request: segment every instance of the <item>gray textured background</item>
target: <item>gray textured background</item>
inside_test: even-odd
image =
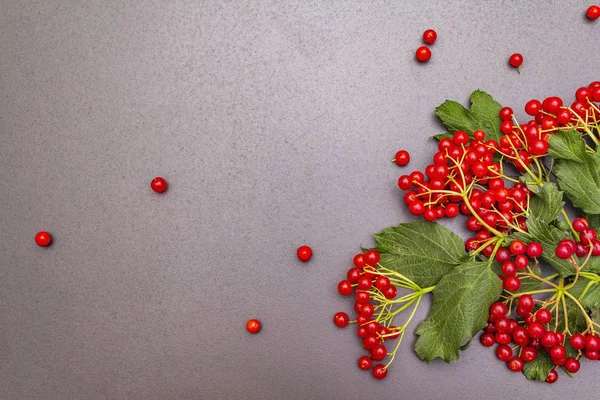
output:
[[[401,169],[389,163],[396,150],[406,147],[412,154],[411,168],[424,168],[436,146],[426,138],[442,131],[432,110],[447,98],[466,102],[473,89],[484,89],[523,116],[522,107],[529,98],[557,95],[570,99],[578,87],[598,79],[600,25],[583,18],[590,1],[363,1],[343,2],[303,1],[22,1],[0,0],[0,399],[257,399],[468,398],[520,398],[526,390],[547,397],[594,398],[600,389],[600,365],[586,362],[573,381],[563,376],[555,386],[535,384],[509,372],[490,350],[474,344],[456,364],[421,363],[410,349],[415,337],[409,335],[386,380],[379,383],[355,366],[361,347],[350,329],[338,330],[330,321],[335,311],[352,309],[351,302],[336,294],[336,282],[342,278],[360,244],[371,244],[371,233],[409,218],[395,184]],[[439,32],[430,63],[423,65],[414,62],[414,50],[421,45],[421,33],[430,26]],[[151,193],[148,182],[160,174],[171,184],[165,196]],[[55,241],[49,249],[38,248],[32,239],[38,230],[50,230]],[[301,265],[294,250],[303,243],[314,247],[313,261]],[[518,50],[526,58],[520,75],[506,65],[508,56]],[[264,327],[260,335],[247,335],[243,324],[250,317],[261,318]],[[416,318],[424,318],[428,300]]]

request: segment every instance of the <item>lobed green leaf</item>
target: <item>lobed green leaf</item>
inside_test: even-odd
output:
[[[377,242],[376,248],[381,256],[380,263],[387,268],[399,272],[423,288],[434,285],[447,273],[455,267],[465,261],[468,257],[464,250],[464,244],[461,238],[449,229],[437,223],[432,223],[424,221],[415,221],[408,223],[402,223],[397,226],[384,229],[381,233],[373,235]]]
[[[586,151],[586,143],[578,132],[572,130],[568,131],[561,130],[550,136],[549,149],[549,155],[555,159],[555,173],[557,181],[560,187],[575,206],[588,214],[600,214],[600,173],[600,160],[596,155],[590,154]]]
[[[537,358],[533,361],[524,364],[523,375],[525,375],[527,379],[532,380],[536,380],[545,381],[548,373],[555,367],[546,351],[541,349],[538,352]]]
[[[435,112],[449,132],[449,133],[433,136],[439,140],[457,131],[463,131],[472,136],[474,131],[479,130],[483,130],[486,134],[486,139],[498,140],[503,136],[499,129],[501,122],[499,112],[502,106],[497,102],[487,93],[479,90],[477,90],[471,94],[471,108],[469,109],[454,101],[448,100],[436,108]]]
[[[415,345],[415,351],[420,358],[428,362],[436,358],[441,358],[447,362],[458,360],[458,352],[462,345],[486,325],[489,314],[489,307],[499,296],[502,290],[501,281],[485,262],[469,261],[458,266],[441,278],[433,292],[433,303],[427,318],[418,326],[416,333],[419,337]]]

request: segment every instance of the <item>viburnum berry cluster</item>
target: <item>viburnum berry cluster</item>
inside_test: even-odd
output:
[[[367,355],[361,356],[358,360],[358,367],[363,370],[372,370],[372,375],[379,380],[387,377],[387,369],[393,360],[404,335],[406,329],[413,317],[423,295],[431,291],[433,287],[423,289],[398,272],[388,269],[379,264],[380,256],[378,250],[371,249],[364,254],[360,253],[355,255],[353,261],[354,266],[348,270],[346,278],[338,283],[338,292],[344,296],[355,295],[354,309],[357,314],[354,320],[350,321],[348,315],[342,311],[334,315],[334,323],[339,327],[344,327],[351,323],[357,323],[356,335],[362,340],[362,347],[367,351]],[[412,312],[405,323],[401,326],[392,325],[396,315],[412,306]],[[386,342],[400,338],[390,352],[386,346]],[[398,288],[408,293],[398,298]],[[387,364],[380,363],[373,366],[373,362],[380,362],[388,358]]]
[[[377,247],[356,256],[346,279],[338,284],[340,294],[355,297],[356,318],[352,320],[344,313],[335,314],[336,325],[358,324],[357,333],[369,353],[359,359],[359,367],[366,369],[387,357],[387,363],[375,365],[373,376],[384,378],[407,328],[424,293],[433,293],[433,304],[428,316],[416,329],[415,351],[425,362],[437,358],[454,362],[480,329],[485,329],[480,341],[487,346],[498,344],[497,355],[512,371],[522,371],[526,378],[553,382],[558,379],[558,367],[570,374],[579,371],[581,357],[594,360],[599,358],[597,330],[600,326],[600,247],[596,230],[600,223],[600,156],[596,156],[600,138],[600,81],[576,90],[575,101],[569,104],[555,96],[527,102],[523,111],[532,118],[525,123],[519,123],[511,108],[503,107],[483,91],[473,92],[470,110],[455,102],[447,101],[435,110],[448,132],[437,136],[437,150],[425,170],[401,175],[397,182],[410,215],[424,219],[388,228],[375,236]],[[437,221],[459,217],[464,216],[466,230],[472,234],[464,240]],[[412,310],[403,326],[393,326],[394,317],[410,306]],[[400,166],[407,165],[411,155],[401,149],[394,160]],[[401,338],[390,352],[386,341],[397,337]],[[397,297],[399,289],[408,294]],[[565,198],[574,206],[567,208]]]

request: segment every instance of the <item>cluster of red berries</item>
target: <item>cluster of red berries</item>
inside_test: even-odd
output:
[[[586,129],[581,124],[593,119],[595,122],[600,116],[597,107],[592,107],[592,101],[600,103],[600,82],[596,81],[585,87],[579,88],[575,94],[576,100],[569,106],[564,106],[561,98],[554,96],[546,98],[542,102],[534,99],[526,103],[525,112],[534,118],[525,124],[517,125],[513,115],[513,110],[509,107],[504,107],[500,112],[501,125],[500,130],[505,136],[500,139],[498,153],[513,162],[520,172],[524,172],[535,159],[546,155],[548,150],[549,135],[561,128],[575,127],[580,130]]]
[[[543,307],[534,311],[536,301],[529,293],[519,296],[516,312],[520,320],[508,317],[509,310],[506,304],[502,302],[496,302],[491,305],[488,325],[479,339],[484,346],[490,347],[497,343],[496,354],[499,359],[507,363],[508,368],[512,371],[518,372],[522,371],[526,363],[534,361],[538,356],[540,351],[546,351],[555,367],[563,367],[568,373],[576,373],[580,367],[580,359],[582,355],[591,360],[600,360],[600,338],[593,333],[585,335],[578,333],[571,335],[568,342],[571,347],[579,353],[574,356],[568,356],[563,333],[550,330],[549,325],[552,320],[552,314],[548,309]],[[546,382],[553,383],[559,378],[556,369],[552,369],[546,378]],[[511,342],[517,346],[511,347]]]
[[[418,61],[423,63],[428,61],[431,57],[432,53],[428,46],[420,46],[416,51],[416,58]],[[423,41],[427,44],[433,44],[437,38],[437,34],[435,30],[431,29],[427,29],[423,34]]]
[[[555,251],[556,256],[561,259],[567,259],[574,255],[578,257],[585,257],[591,252],[592,256],[600,256],[600,243],[597,239],[597,234],[596,230],[589,228],[589,222],[584,218],[577,218],[572,222],[573,229],[580,234],[580,240],[576,242],[570,239],[567,239],[560,241]]]
[[[434,154],[432,164],[426,167],[425,172],[415,171],[408,175],[401,175],[397,183],[400,189],[409,191],[403,196],[410,213],[416,216],[422,215],[427,221],[434,221],[443,217],[454,218],[460,213],[469,216],[466,222],[467,227],[470,231],[477,232],[476,237],[468,240],[466,244],[468,250],[474,250],[497,234],[509,233],[514,228],[526,231],[525,214],[530,193],[525,185],[518,183],[511,188],[507,188],[503,179],[500,164],[494,160],[494,155],[500,147],[495,140],[485,140],[485,133],[480,130],[474,132],[472,140],[466,132],[458,131],[451,138],[443,138],[438,143],[438,152]],[[489,256],[493,250],[493,246],[486,245],[483,253]],[[489,189],[484,191],[475,187],[475,183],[480,187],[487,185]]]
[[[518,291],[521,285],[521,281],[517,274],[520,271],[526,270],[530,262],[530,258],[537,258],[541,257],[543,250],[542,244],[536,242],[532,242],[526,245],[521,240],[515,240],[507,247],[503,247],[498,249],[495,255],[495,259],[501,264],[502,275],[498,275],[502,281],[504,289],[510,292]]]
[[[372,318],[382,297],[391,301],[397,294],[397,289],[388,277],[377,273],[377,265],[381,255],[375,250],[370,250],[363,254],[358,254],[353,258],[354,266],[347,271],[347,279],[338,282],[338,292],[344,296],[355,295],[354,309],[357,313],[356,320],[350,321],[347,313],[341,312],[336,313],[334,317],[335,325],[342,328],[352,322],[358,325],[356,334],[362,341],[362,345],[369,354],[359,358],[358,363],[359,368],[363,370],[372,370],[372,375],[379,380],[387,377],[387,366],[383,364],[373,366],[373,362],[383,361],[388,355],[388,351],[385,345],[386,341],[400,337],[400,330],[396,327],[391,325],[392,319],[380,323]]]

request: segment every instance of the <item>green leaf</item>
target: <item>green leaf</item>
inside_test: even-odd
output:
[[[530,199],[529,205],[531,214],[541,221],[549,222],[555,220],[560,213],[565,203],[563,201],[563,192],[559,191],[557,185],[552,182],[546,182],[538,194],[534,194]]]
[[[573,300],[566,296],[565,297],[565,302],[567,310],[568,327],[570,332],[580,332],[584,331],[587,327],[587,323],[586,319],[581,310],[576,304]],[[557,331],[565,331],[565,326],[564,309],[561,303],[559,307],[557,326]]]
[[[447,133],[438,134],[430,137],[429,139],[435,139],[439,141],[440,140],[444,138],[448,138],[451,139],[453,138],[453,134],[446,132]]]
[[[441,358],[447,362],[458,360],[458,352],[461,346],[487,324],[490,306],[500,295],[502,288],[501,281],[489,267],[487,263],[470,261],[456,267],[440,279],[433,292],[433,299],[432,306],[427,318],[419,325],[415,333],[419,336],[415,345],[415,351],[420,358],[428,362],[436,358]]]
[[[549,154],[555,159],[555,174],[560,187],[575,206],[588,214],[600,214],[600,173],[600,158],[586,152],[586,145],[580,134],[574,130],[566,131],[559,130],[558,132],[550,136]]]
[[[395,227],[389,227],[374,236],[378,244],[376,248],[381,256],[380,263],[387,268],[397,271],[413,281],[419,286],[424,287],[435,285],[442,277],[456,266],[468,259],[468,255],[464,252],[464,244],[461,238],[449,229],[437,223],[432,223],[424,221],[416,221],[409,223],[402,223]]]
[[[569,291],[569,293],[576,297],[584,308],[588,309],[595,309],[600,308],[600,282],[592,280],[587,279],[584,277],[579,277],[579,278],[573,287]]]
[[[464,131],[472,137],[474,130],[483,130],[486,134],[486,139],[498,140],[503,136],[499,129],[501,122],[499,115],[502,106],[497,102],[488,94],[482,91],[478,90],[471,95],[471,106],[470,110],[455,101],[448,100],[436,108],[435,112],[449,132]]]
[[[548,354],[544,350],[540,349],[538,352],[537,358],[533,361],[524,364],[523,375],[525,375],[527,379],[532,380],[536,380],[545,381],[546,378],[549,372],[553,369],[554,365],[551,360]]]

